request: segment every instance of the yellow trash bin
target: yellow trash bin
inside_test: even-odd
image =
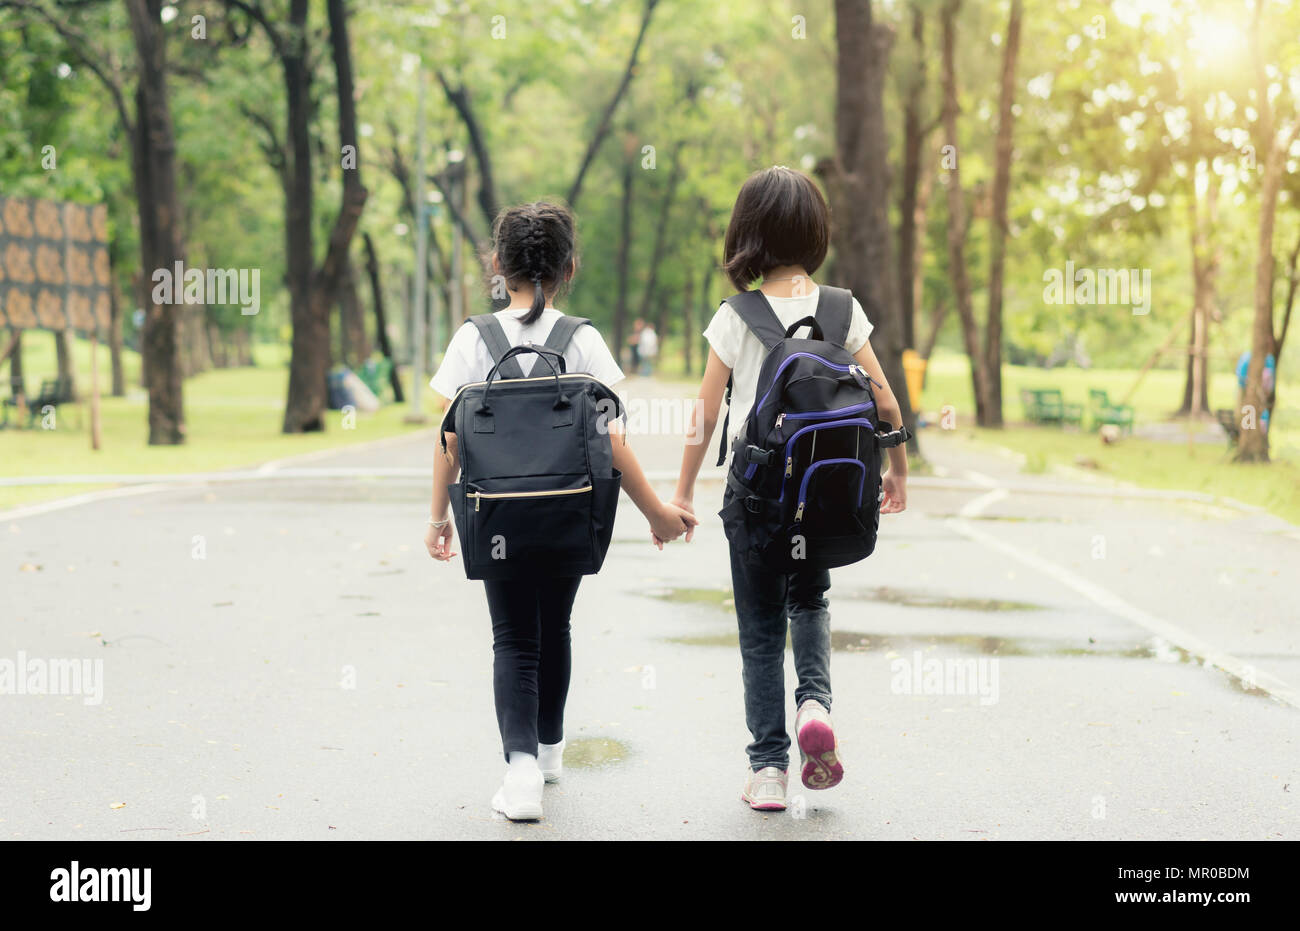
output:
[[[905,349],[902,355],[902,360],[912,411],[921,411],[921,394],[928,361],[921,357],[919,353],[912,349]]]

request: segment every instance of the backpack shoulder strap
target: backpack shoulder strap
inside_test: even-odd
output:
[[[757,290],[744,291],[727,298],[725,302],[730,305],[750,330],[762,343],[766,351],[770,351],[779,342],[785,338],[785,328],[762,292]]]
[[[846,342],[852,318],[852,293],[846,289],[821,285],[815,314],[816,319],[823,333],[824,339],[837,345],[843,347]]]
[[[591,325],[591,321],[586,318],[562,315],[554,324],[544,344],[545,348],[551,349],[562,355],[578,329],[586,325]]]
[[[523,378],[524,374],[516,358],[512,357],[501,363],[502,358],[512,347],[500,323],[492,313],[469,316],[468,320],[476,327],[487,348],[494,364],[499,364],[498,377],[506,379],[515,378]]]

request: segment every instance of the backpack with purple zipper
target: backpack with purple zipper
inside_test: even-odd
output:
[[[880,519],[882,449],[905,443],[909,431],[878,420],[871,378],[844,346],[853,312],[851,292],[822,285],[815,313],[785,328],[763,294],[756,290],[741,292],[726,300],[768,351],[758,378],[754,404],[734,445],[727,483],[731,494],[720,514],[731,545],[758,558],[765,566],[780,572],[841,567],[868,557],[874,548]],[[725,462],[726,421],[717,465]],[[795,332],[806,325],[811,331],[808,338],[794,338]]]

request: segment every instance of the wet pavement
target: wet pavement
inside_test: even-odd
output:
[[[832,574],[834,714],[848,773],[840,788],[817,793],[792,784],[789,813],[758,815],[740,803],[746,734],[724,538],[715,515],[720,484],[702,482],[697,503],[705,518],[694,543],[653,550],[639,515],[625,498],[603,573],[584,582],[574,610],[574,677],[568,706],[565,778],[547,791],[544,821],[514,825],[493,816],[487,803],[503,768],[492,706],[490,633],[480,585],[428,559],[421,542],[429,482],[410,478],[300,478],[166,488],[0,523],[0,567],[9,574],[0,632],[0,658],[102,659],[102,703],[77,695],[0,695],[0,838],[334,839],[419,838],[1188,838],[1295,839],[1300,831],[1300,710],[1274,696],[1300,684],[1300,537],[1268,516],[1199,503],[1041,490],[1063,479],[1022,475],[1010,460],[977,451],[962,435],[926,434],[922,440],[941,477],[914,485],[906,514],[885,517],[876,555]],[[310,466],[427,466],[434,439],[429,435],[313,458]],[[655,471],[675,470],[681,448],[671,436],[633,439]],[[1209,645],[1238,664],[1228,673],[1152,629]]]

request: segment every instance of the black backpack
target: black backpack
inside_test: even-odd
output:
[[[622,475],[613,468],[608,422],[622,413],[621,401],[612,389],[585,373],[566,373],[563,351],[577,329],[591,321],[562,315],[543,344],[511,347],[499,323],[491,313],[469,318],[481,334],[495,363],[486,380],[461,387],[443,418],[439,437],[445,454],[447,431],[456,433],[462,472],[459,481],[448,488],[467,577],[474,579],[577,576],[598,572],[610,544]],[[526,378],[515,356],[535,352],[534,374]]]
[[[766,567],[783,573],[848,565],[869,556],[874,549],[879,521],[882,449],[904,443],[910,434],[878,419],[871,379],[844,346],[851,320],[852,296],[848,290],[821,286],[815,317],[805,317],[786,329],[760,290],[743,292],[726,299],[768,351],[759,375],[754,405],[736,442],[727,481],[733,497],[720,513],[728,539],[740,550],[756,556]],[[725,461],[727,426],[724,422],[718,465]],[[811,328],[811,338],[792,338],[805,325]]]

